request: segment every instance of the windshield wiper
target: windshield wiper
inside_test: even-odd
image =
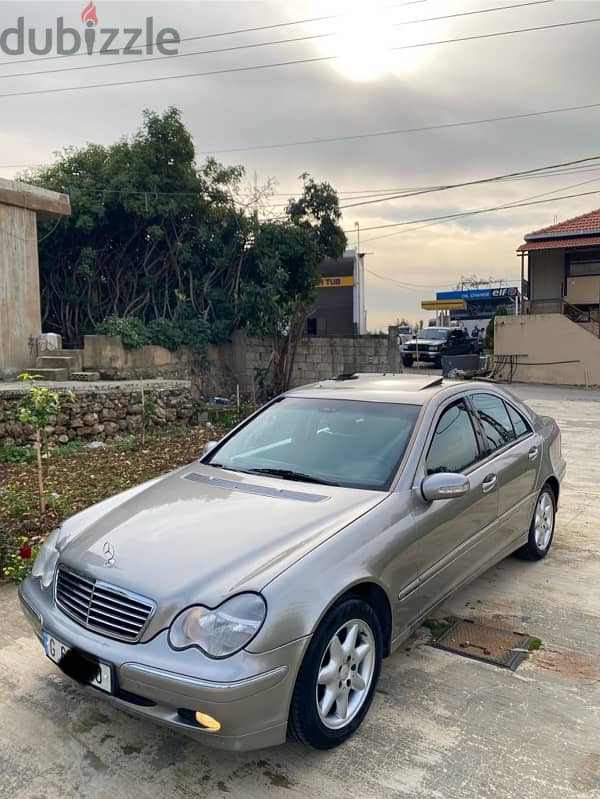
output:
[[[334,486],[338,486],[338,483],[317,478],[313,476],[287,469],[271,468],[255,468],[248,470],[250,473],[261,474],[278,477],[289,480],[313,483]]]

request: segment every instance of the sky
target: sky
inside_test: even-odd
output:
[[[183,37],[205,37],[179,43],[179,57],[119,55],[76,55],[40,60],[26,48],[23,55],[0,54],[0,177],[13,178],[29,165],[50,163],[61,148],[95,142],[107,145],[139,128],[144,108],[161,111],[175,104],[194,138],[199,162],[210,153],[226,164],[244,164],[249,185],[275,182],[273,207],[299,192],[302,172],[329,183],[339,192],[341,207],[375,197],[377,202],[344,209],[343,223],[350,243],[365,252],[367,309],[369,330],[382,330],[403,316],[412,321],[428,317],[419,305],[438,291],[455,287],[463,276],[491,277],[517,286],[521,266],[515,252],[525,233],[600,206],[600,159],[572,170],[380,201],[383,194],[477,180],[600,155],[600,92],[597,88],[600,65],[600,0],[559,0],[527,3],[523,0],[395,0],[304,0],[300,2],[141,2],[96,0],[99,27],[120,28],[116,43],[125,44],[124,28],[146,27],[146,17],[153,16],[154,32],[173,27]],[[82,31],[81,15],[87,1],[0,2],[0,35],[24,16],[24,29],[56,29],[57,17],[64,17],[64,25]],[[599,108],[460,126],[453,123],[516,115],[597,103]],[[418,220],[533,200],[548,202],[432,223]],[[439,126],[450,127],[282,147],[272,145]],[[593,22],[463,41],[430,43],[579,21]],[[93,84],[148,80],[142,84],[97,87]],[[308,63],[248,69],[302,59]],[[555,198],[584,192],[599,192],[568,199]],[[230,32],[275,25],[266,31]],[[240,70],[201,76],[192,73]]]

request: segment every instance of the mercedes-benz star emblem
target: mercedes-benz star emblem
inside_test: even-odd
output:
[[[108,568],[114,566],[115,562],[115,551],[113,545],[108,541],[106,541],[103,546],[104,566]]]

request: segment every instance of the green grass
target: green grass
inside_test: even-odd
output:
[[[542,645],[542,643],[541,639],[535,637],[531,639],[529,646],[529,651],[534,651],[539,650]]]
[[[52,456],[67,456],[79,453],[84,451],[88,448],[84,442],[78,440],[74,440],[65,444],[54,447],[50,450]]]
[[[450,616],[440,619],[432,619],[434,618],[426,619],[422,624],[422,626],[427,627],[431,632],[434,639],[438,638],[453,624],[458,621],[457,617]]]
[[[35,461],[35,451],[33,447],[27,446],[21,446],[10,444],[7,444],[0,446],[0,462],[11,463],[27,463]]]

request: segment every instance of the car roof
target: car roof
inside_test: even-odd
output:
[[[336,378],[327,379],[291,390],[285,395],[306,398],[340,399],[421,405],[425,404],[441,391],[448,388],[465,385],[464,381],[449,380],[436,375],[354,373],[341,375]]]

